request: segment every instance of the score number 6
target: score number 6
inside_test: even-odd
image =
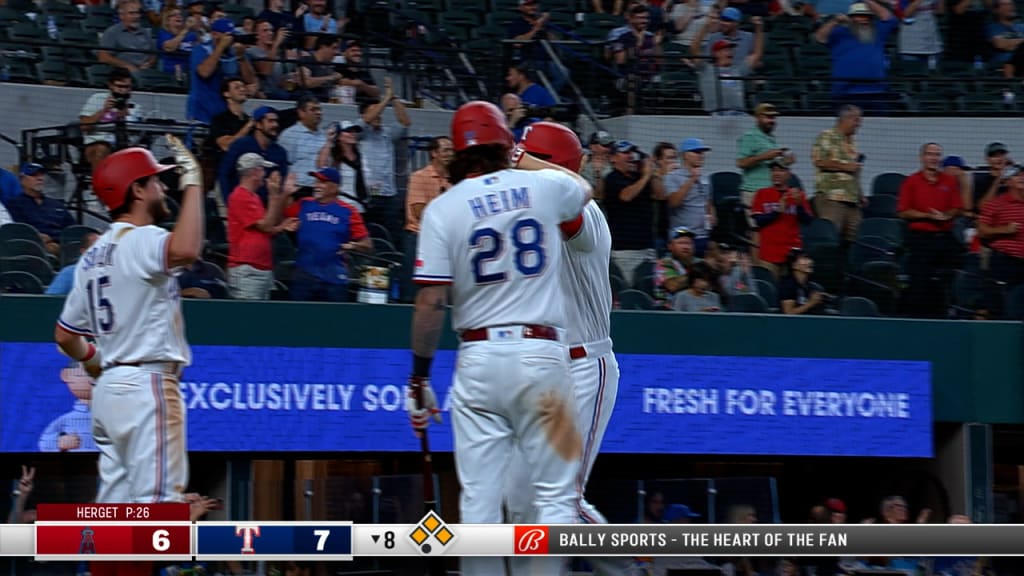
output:
[[[153,532],[152,541],[152,546],[155,551],[162,552],[166,551],[170,548],[171,544],[169,537],[169,531],[162,529]]]

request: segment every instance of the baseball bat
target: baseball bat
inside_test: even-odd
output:
[[[422,457],[423,461],[423,486],[424,514],[437,511],[437,503],[433,475],[432,457],[427,430],[419,430]],[[444,558],[439,556],[427,556],[426,576],[447,576]],[[417,392],[416,402],[419,407],[423,406],[422,392],[420,388]]]

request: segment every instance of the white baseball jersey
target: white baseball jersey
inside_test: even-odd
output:
[[[596,202],[591,201],[584,207],[582,228],[564,243],[565,262],[561,268],[561,277],[563,286],[567,292],[566,305],[568,340],[570,346],[603,341],[610,338],[610,317],[612,302],[609,264],[612,238],[606,218]]]
[[[179,287],[173,271],[167,269],[166,250],[171,233],[156,226],[138,226],[116,221],[80,259],[76,266],[73,285],[58,321],[63,328],[73,333],[95,337],[103,364],[149,362],[191,362],[191,352],[185,340],[184,322],[181,311]]]
[[[562,240],[559,224],[579,216],[587,195],[575,178],[557,170],[528,171],[509,169],[464,180],[427,205],[422,218],[414,280],[422,284],[452,284],[452,326],[455,331],[513,324],[537,324],[565,328],[565,297],[558,274],[563,264]]]

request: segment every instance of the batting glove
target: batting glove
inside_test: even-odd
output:
[[[179,188],[182,192],[189,186],[193,185],[198,186],[202,189],[202,172],[199,163],[195,157],[179,138],[171,134],[167,134],[166,139],[169,146],[173,153],[179,168]]]
[[[426,429],[432,419],[438,423],[442,422],[440,411],[437,405],[436,395],[432,389],[428,378],[412,376],[408,380],[406,403],[406,408],[413,430],[418,433]]]

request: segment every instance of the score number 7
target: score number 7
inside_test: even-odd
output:
[[[318,538],[316,546],[316,551],[320,552],[324,551],[327,540],[330,535],[331,530],[314,530],[313,532]]]

